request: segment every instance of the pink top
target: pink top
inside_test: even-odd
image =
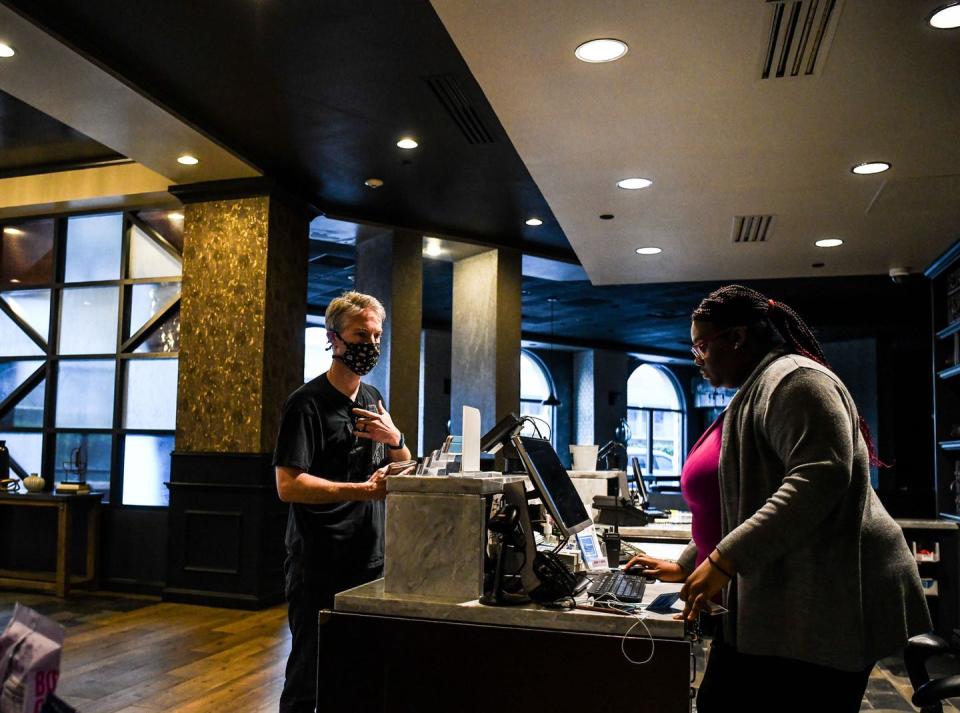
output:
[[[720,415],[700,438],[691,450],[681,473],[681,489],[682,495],[692,514],[692,536],[697,548],[696,566],[699,566],[715,548],[721,538],[720,511],[721,506],[718,473],[721,448],[724,413]]]

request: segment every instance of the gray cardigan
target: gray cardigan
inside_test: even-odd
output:
[[[724,420],[719,473],[722,506],[720,551],[736,564],[736,576],[723,594],[730,613],[724,616],[724,636],[743,653],[787,657],[849,671],[861,670],[902,649],[908,637],[932,628],[916,565],[899,527],[885,510],[870,485],[868,449],[858,429],[858,415],[851,396],[837,376],[812,360],[776,349],[765,357],[730,402]],[[693,570],[697,548],[691,542],[678,561],[689,571]]]

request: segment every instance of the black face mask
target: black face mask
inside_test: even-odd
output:
[[[353,372],[360,376],[366,375],[377,365],[380,355],[380,345],[373,343],[354,343],[346,342],[338,332],[333,333],[346,345],[346,352],[342,355],[334,355],[333,359],[338,359]]]

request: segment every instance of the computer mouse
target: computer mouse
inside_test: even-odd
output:
[[[644,570],[645,568],[639,565],[636,565],[631,567],[624,570],[625,574],[636,576],[644,576]]]

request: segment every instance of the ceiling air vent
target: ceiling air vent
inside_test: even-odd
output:
[[[771,233],[776,217],[772,215],[753,215],[751,216],[734,216],[732,235],[734,243],[752,243],[765,242]]]
[[[453,75],[449,74],[426,76],[424,80],[470,144],[489,144],[496,143],[493,135],[481,120],[478,112],[469,101]]]
[[[772,7],[772,17],[762,71],[762,79],[804,76],[815,74],[821,65],[834,34],[842,0],[766,0]]]

